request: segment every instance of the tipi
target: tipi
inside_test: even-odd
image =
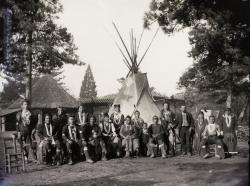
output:
[[[133,32],[131,32],[131,52],[129,52],[115,24],[113,24],[126,51],[128,58],[124,53],[116,42],[118,48],[123,55],[125,64],[129,68],[129,72],[125,80],[123,81],[122,86],[117,95],[109,112],[112,113],[114,110],[114,105],[120,104],[121,111],[125,116],[129,115],[133,117],[134,111],[139,110],[144,121],[151,125],[153,115],[159,115],[160,111],[156,104],[155,104],[150,92],[149,83],[148,84],[147,74],[139,72],[139,67],[152,42],[156,35],[156,33],[152,40],[147,49],[139,61],[137,63],[139,44],[140,46],[140,40],[138,45],[136,45],[136,40],[133,35]]]

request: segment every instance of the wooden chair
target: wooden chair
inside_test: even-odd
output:
[[[25,164],[23,152],[22,147],[18,147],[17,144],[17,140],[16,135],[12,134],[14,135],[11,137],[3,138],[4,149],[5,165],[5,172],[8,173],[12,173],[14,169],[17,172],[21,171],[19,170],[25,171]]]
[[[213,145],[209,145],[209,152],[210,154],[214,154],[215,155],[217,151],[217,149],[216,144],[211,144]]]

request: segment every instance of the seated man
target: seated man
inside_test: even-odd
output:
[[[109,117],[109,116],[106,112],[104,115],[104,119],[101,123],[100,121],[100,126],[99,124],[102,134],[102,138],[105,144],[107,151],[107,153],[109,157],[113,157],[120,156],[120,152],[118,152],[119,139],[114,126],[112,122],[110,122]]]
[[[134,118],[132,119],[132,123],[135,127],[136,131],[137,135],[136,133],[136,138],[140,139],[139,140],[139,153],[140,155],[144,155],[143,149],[144,151],[142,136],[144,121],[140,116],[140,114],[139,110],[136,110],[134,113]]]
[[[151,158],[154,158],[155,156],[155,148],[159,147],[159,148],[161,151],[162,158],[166,158],[166,153],[164,139],[164,130],[161,124],[159,124],[159,120],[158,116],[153,116],[153,124],[150,125],[148,129],[149,137],[150,135],[149,144],[149,150],[151,153]]]
[[[122,141],[122,145],[125,146],[126,155],[125,156],[126,158],[131,157],[129,156],[133,153],[135,153],[137,157],[138,156],[139,150],[139,142],[138,135],[136,135],[136,128],[131,122],[131,117],[129,116],[128,115],[125,119],[125,121],[120,130],[120,135],[123,139]]]
[[[92,134],[92,128],[90,124],[88,123],[90,122],[84,122],[86,123],[81,123],[83,124],[79,126],[80,132],[81,136],[80,134],[81,140],[81,155],[84,155],[86,159],[86,162],[91,163],[93,163],[93,161],[90,156],[89,151],[89,140]]]
[[[52,162],[53,155],[54,157],[54,162],[52,163],[56,163],[58,165],[62,164],[61,163],[60,152],[61,154],[61,145],[58,136],[58,132],[55,127],[51,124],[51,120],[49,114],[46,114],[44,123],[39,124],[37,128],[37,133],[41,141],[40,143],[45,150],[46,152],[46,163],[48,163]],[[54,154],[54,150],[55,148],[56,152]]]
[[[63,128],[62,133],[62,137],[66,145],[68,156],[69,154],[69,160],[68,164],[72,165],[73,164],[75,159],[73,156],[74,154],[78,158],[80,154],[79,151],[81,147],[81,136],[79,128],[75,125],[74,121],[74,117],[75,116],[71,115],[68,117],[68,121],[67,123]]]
[[[103,141],[102,137],[102,133],[100,127],[96,124],[96,120],[94,116],[90,116],[89,121],[89,123],[91,127],[91,134],[89,138],[89,142],[90,146],[94,148],[94,155],[95,159],[97,159],[101,156],[102,157],[101,160],[105,161],[107,160],[106,156],[107,152],[104,141]]]
[[[143,123],[143,125],[141,137],[141,145],[140,143],[141,147],[140,145],[141,152],[143,156],[149,156],[151,154],[149,150],[150,148],[148,147],[149,137],[148,129],[148,125],[147,123]]]
[[[215,157],[220,158],[218,159],[224,158],[225,155],[224,154],[223,143],[221,139],[219,137],[221,134],[220,128],[218,124],[215,123],[215,117],[211,115],[209,118],[209,123],[205,127],[203,135],[203,140],[201,143],[201,156],[203,156],[203,158],[208,158],[209,156],[209,145],[216,144],[215,155]]]

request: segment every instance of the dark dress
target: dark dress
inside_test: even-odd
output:
[[[195,126],[195,134],[194,138],[193,145],[195,152],[199,153],[200,155],[200,151],[202,139],[202,135],[204,131],[205,127],[207,124],[208,123],[207,120],[204,119],[203,121],[200,121],[197,119],[194,124]]]
[[[232,153],[237,152],[237,138],[236,134],[237,126],[236,119],[235,115],[231,114],[231,119],[227,118],[226,115],[223,115],[221,119],[221,129],[223,132],[223,140],[226,146],[226,152]]]

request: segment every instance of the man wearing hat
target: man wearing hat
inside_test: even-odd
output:
[[[226,146],[226,151],[230,154],[236,154],[237,152],[237,148],[236,150],[237,144],[237,127],[236,116],[231,112],[231,108],[227,108],[224,114],[222,115],[221,120],[221,128],[224,138],[223,136],[223,140]]]

